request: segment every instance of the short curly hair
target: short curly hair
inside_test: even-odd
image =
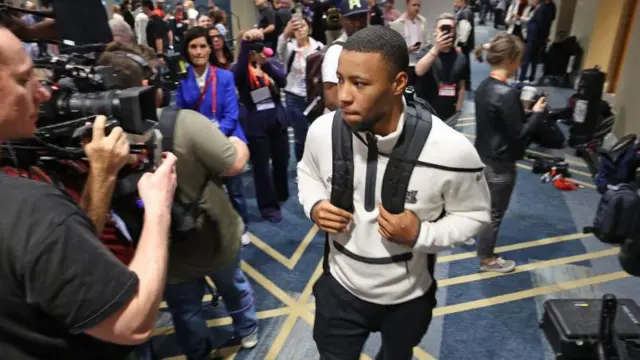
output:
[[[113,67],[121,80],[119,85],[123,88],[135,87],[140,86],[144,80],[149,79],[153,75],[152,62],[155,58],[155,54],[151,48],[135,44],[112,42],[106,46],[104,51],[100,56],[97,63],[99,65]],[[136,56],[145,62],[146,66],[137,61],[133,57],[129,57],[125,54],[130,54]]]

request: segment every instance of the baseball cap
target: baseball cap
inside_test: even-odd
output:
[[[366,13],[369,11],[368,5],[366,0],[342,0],[340,6],[341,4],[341,14],[344,16],[351,16],[359,14]]]

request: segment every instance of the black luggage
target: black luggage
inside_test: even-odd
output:
[[[598,355],[598,346],[600,341],[602,310],[603,299],[554,299],[544,302],[544,314],[540,325],[555,354],[555,360],[602,360]],[[614,330],[616,340],[624,349],[625,356],[615,357],[616,360],[623,360],[640,359],[640,308],[632,299],[618,299]]]

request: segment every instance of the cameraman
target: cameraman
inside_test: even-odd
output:
[[[232,317],[236,336],[241,339],[242,347],[253,348],[258,342],[258,322],[251,287],[240,267],[241,238],[244,228],[241,218],[234,209],[223,186],[223,179],[242,172],[250,154],[245,143],[235,136],[226,137],[216,124],[203,115],[192,110],[179,110],[176,117],[174,134],[163,134],[167,137],[173,136],[173,148],[178,158],[177,168],[179,194],[184,203],[192,203],[198,199],[203,216],[198,217],[197,230],[172,241],[165,300],[174,320],[178,345],[189,359],[206,359],[214,349],[214,344],[202,307],[202,299],[206,285],[205,276],[209,276],[215,284],[218,294],[225,299],[225,307]],[[99,65],[110,66],[126,80],[119,85],[124,88],[147,84],[153,70],[149,65],[152,55],[142,47],[130,44],[113,43],[108,45],[98,60]],[[162,90],[158,89],[158,107],[163,97]],[[159,117],[164,122],[163,115],[166,109],[158,109]]]
[[[166,277],[170,208],[175,188],[175,156],[169,155],[154,174],[144,174],[139,183],[140,195],[146,206],[145,225],[136,253],[128,268],[115,258],[97,238],[93,224],[80,208],[55,187],[20,178],[10,177],[0,173],[0,285],[0,353],[4,359],[121,359],[128,349],[113,344],[132,345],[146,341],[154,329]],[[0,27],[0,140],[28,138],[35,132],[38,106],[50,96],[33,75],[33,67],[20,42],[10,31]],[[90,199],[103,190],[116,169],[112,168],[93,184]],[[99,123],[94,130],[94,135],[102,135]],[[98,142],[107,145],[99,139],[93,139],[94,146]],[[117,140],[111,147],[120,147]]]

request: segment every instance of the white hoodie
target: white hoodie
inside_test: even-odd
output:
[[[354,221],[348,232],[330,236],[329,268],[334,278],[351,293],[362,300],[383,305],[403,303],[423,295],[432,285],[433,280],[427,269],[427,255],[452,248],[475,235],[485,223],[490,222],[490,195],[483,173],[455,172],[416,166],[411,177],[405,201],[405,208],[414,212],[422,222],[418,239],[413,249],[383,239],[378,232],[378,208],[368,213],[364,207],[364,197],[366,174],[367,147],[354,134],[353,138],[354,164]],[[332,126],[334,111],[320,117],[309,127],[303,158],[298,165],[299,199],[308,218],[313,207],[319,200],[329,200],[331,193],[332,159]],[[483,165],[472,143],[461,134],[434,116],[431,133],[420,156],[419,161],[455,168],[481,168]],[[413,258],[407,262],[378,265],[367,264],[353,259],[334,249],[334,240],[356,255],[375,258],[384,257],[413,251]],[[383,137],[376,135],[379,153],[390,154],[405,126],[403,115],[395,132]],[[376,203],[380,203],[382,182],[388,159],[379,155],[375,192]],[[442,219],[435,221],[445,210],[446,214]]]

